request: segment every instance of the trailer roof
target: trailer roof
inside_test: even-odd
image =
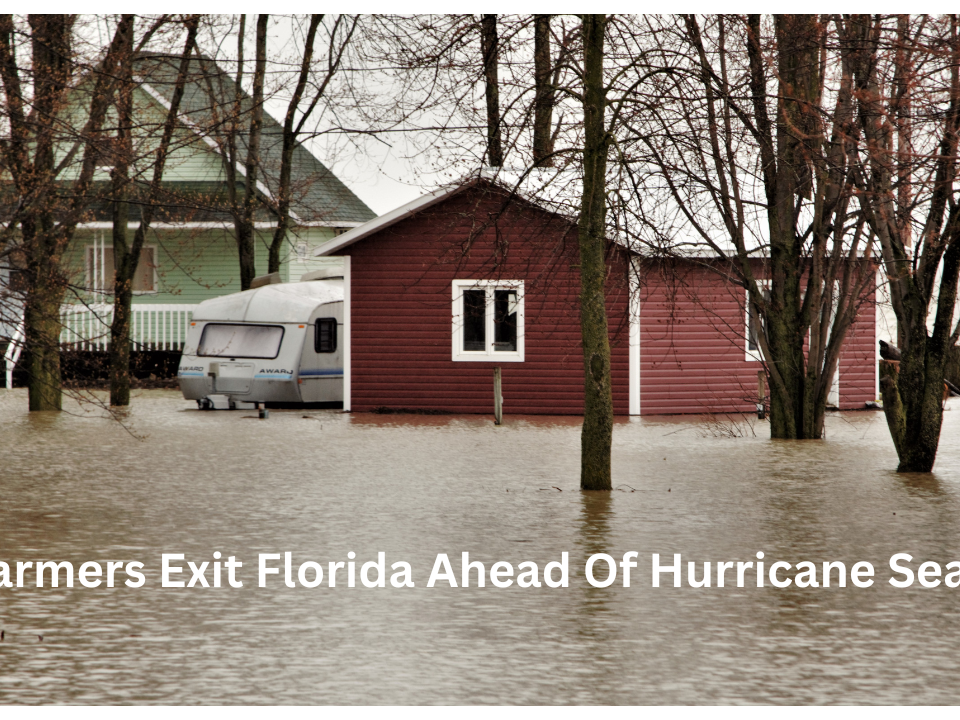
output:
[[[344,295],[342,279],[326,279],[307,282],[274,284],[215,298],[202,302],[193,313],[193,320],[206,321],[279,323],[307,323],[316,309],[323,304],[343,301]]]

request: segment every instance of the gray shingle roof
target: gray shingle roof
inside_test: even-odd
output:
[[[291,209],[301,222],[320,222],[333,225],[363,223],[377,216],[307,149],[299,145],[294,149],[291,180]],[[193,57],[180,113],[192,123],[195,129],[212,137],[222,136],[234,107],[236,84],[214,61],[204,57]],[[261,134],[261,160],[258,179],[271,194],[275,194],[279,185],[282,142],[282,125],[264,111]],[[180,60],[178,56],[145,53],[137,59],[135,71],[142,80],[168,101],[172,96]],[[249,116],[252,99],[242,91],[238,153],[241,165],[246,156]]]

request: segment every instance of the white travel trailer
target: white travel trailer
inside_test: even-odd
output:
[[[202,302],[194,312],[179,365],[178,377],[183,397],[197,401],[201,409],[253,408],[255,403],[274,405],[330,405],[343,402],[343,277],[324,277],[320,279],[290,283],[271,284]],[[321,270],[311,276],[326,274]]]

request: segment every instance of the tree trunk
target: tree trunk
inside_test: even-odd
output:
[[[896,386],[903,417],[902,443],[897,447],[895,432],[901,425],[898,417],[896,426],[890,423],[891,415],[887,413],[888,422],[899,456],[898,472],[932,472],[938,448],[943,416],[944,379],[950,350],[950,328],[955,307],[960,266],[960,212],[954,209],[945,234],[949,239],[949,246],[943,257],[943,268],[933,333],[928,337],[926,322],[917,322],[911,326],[906,349],[901,350],[900,372]],[[915,292],[904,298],[905,305],[921,305],[922,301]]]
[[[954,185],[958,174],[958,137],[960,133],[960,41],[956,16],[951,16],[945,34],[933,42],[910,30],[908,16],[898,16],[892,87],[904,95],[884,96],[891,84],[879,76],[880,59],[887,49],[882,46],[881,17],[860,15],[846,18],[844,43],[857,81],[859,120],[867,151],[868,172],[864,172],[864,191],[858,194],[863,213],[880,242],[892,305],[896,314],[901,355],[898,371],[881,365],[883,399],[887,422],[899,459],[898,472],[931,472],[935,461],[942,423],[944,380],[950,349],[957,339],[951,334],[960,271],[960,206],[956,206]],[[943,72],[949,72],[949,81],[938,101],[946,101],[945,111],[931,115],[910,113],[911,94],[929,91],[915,72],[933,52],[948,59]],[[910,150],[913,131],[940,137],[934,173],[925,165],[915,165]],[[915,173],[934,178],[924,202],[919,201],[911,179]],[[913,124],[914,129],[898,131],[899,145],[894,149],[891,116],[902,126]],[[933,332],[928,334],[927,321],[932,299],[937,298]],[[913,252],[912,228],[920,228]],[[934,95],[922,98],[924,103],[937,103]],[[934,71],[925,67],[922,79]]]
[[[114,313],[110,331],[109,361],[110,369],[110,405],[115,406],[128,406],[130,399],[130,319],[132,308],[132,282],[139,260],[139,251],[135,258],[127,245],[128,204],[124,199],[113,202],[113,240],[115,273],[114,288]]]
[[[613,417],[609,339],[605,300],[606,201],[605,192],[606,166],[610,138],[605,125],[606,93],[603,76],[605,15],[583,15],[584,72],[583,93],[584,124],[583,189],[578,229],[580,256],[581,291],[580,298],[582,343],[584,356],[584,417],[581,439],[581,489],[586,490],[612,490],[611,456]]]
[[[778,439],[808,439],[821,437],[823,407],[819,407],[816,389],[807,386],[807,362],[803,348],[806,328],[801,309],[803,297],[801,279],[807,262],[796,227],[796,212],[801,197],[810,197],[812,157],[805,140],[817,132],[809,109],[819,107],[818,67],[819,50],[816,16],[786,15],[776,17],[777,67],[780,90],[776,128],[776,179],[766,190],[769,204],[767,211],[770,239],[771,299],[767,322],[768,362],[774,364],[782,382],[771,383],[771,437]],[[808,282],[820,284],[821,278],[811,277]]]
[[[140,257],[133,257],[127,244],[129,164],[132,159],[133,43],[132,27],[122,50],[123,55],[120,62],[120,87],[117,96],[117,134],[116,153],[112,175],[113,194],[112,213],[112,238],[115,274],[114,283],[114,312],[110,330],[109,358],[110,406],[128,406],[130,399],[130,321],[132,301],[132,282]]]
[[[255,248],[256,236],[254,223],[257,195],[257,178],[260,161],[260,145],[264,96],[263,98],[266,61],[266,49],[268,14],[259,14],[256,33],[256,48],[252,103],[245,167],[245,190],[241,208],[235,223],[240,265],[241,290],[247,290],[256,275],[255,264]]]
[[[188,16],[185,22],[187,34],[172,98],[166,116],[162,135],[155,156],[151,184],[142,205],[140,223],[135,233],[132,245],[127,244],[128,203],[126,195],[129,165],[132,155],[132,83],[133,38],[131,33],[129,41],[129,54],[122,67],[124,85],[120,93],[117,105],[120,148],[114,170],[113,237],[115,273],[114,290],[115,295],[114,316],[111,326],[110,361],[111,406],[127,406],[130,398],[130,322],[132,311],[133,284],[148,229],[152,220],[183,95],[191,57],[195,46],[199,16]]]
[[[905,416],[897,386],[899,370],[899,361],[881,360],[879,364],[880,390],[886,420],[898,455],[902,454],[905,437]]]
[[[59,270],[59,262],[47,254],[41,253],[27,262],[31,283],[31,290],[25,306],[25,333],[27,354],[29,411],[62,410],[61,370],[59,347],[59,339],[61,330],[60,309],[64,296],[65,288]]]
[[[481,21],[482,48],[486,86],[487,132],[487,165],[494,167],[503,167],[503,154],[501,140],[501,123],[499,101],[497,15],[484,14]]]
[[[535,104],[533,136],[533,164],[537,167],[553,167],[552,113],[555,100],[555,92],[552,81],[553,71],[550,44],[550,15],[535,15],[535,42],[534,53],[535,75]]]
[[[25,308],[25,337],[29,354],[28,369],[29,407],[30,411],[62,409],[62,398],[59,348],[60,324],[60,308],[65,292],[65,283],[60,268],[61,247],[57,239],[49,182],[55,168],[54,122],[48,118],[56,117],[61,110],[62,92],[70,77],[69,65],[71,61],[70,32],[71,22],[63,15],[31,16],[33,63],[36,79],[34,111],[44,119],[35,135],[34,189],[40,199],[34,221],[22,224],[30,285]]]

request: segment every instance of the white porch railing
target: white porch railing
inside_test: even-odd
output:
[[[130,336],[135,350],[182,350],[195,305],[179,304],[133,304],[131,311],[131,323]],[[73,350],[94,351],[105,351],[108,347],[114,308],[112,304],[97,303],[86,305],[64,305],[61,309],[61,345]]]
[[[12,335],[9,337],[7,347],[4,355],[5,377],[5,388],[10,390],[13,386],[13,371],[19,359],[23,345],[24,333],[24,320],[21,318]]]
[[[134,304],[132,308],[130,335],[134,350],[160,350],[177,351],[182,350],[196,304]],[[61,326],[60,345],[65,348],[83,351],[107,351],[109,344],[110,329],[114,308],[112,304],[99,303],[87,305],[75,304],[61,306]],[[20,356],[24,339],[24,322],[22,314],[13,333],[7,340],[7,346],[4,354],[5,388],[12,388],[12,376]]]

